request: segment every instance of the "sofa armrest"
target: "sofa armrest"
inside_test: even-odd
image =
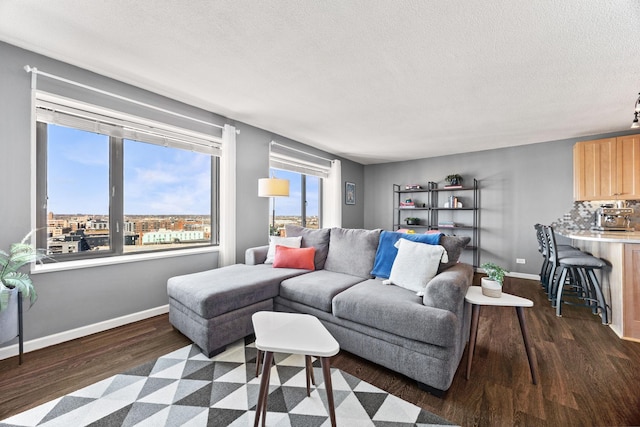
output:
[[[252,265],[263,264],[266,259],[269,247],[269,245],[264,245],[266,246],[262,246],[250,248],[245,251],[245,264]]]
[[[460,316],[464,304],[464,299],[469,286],[471,286],[473,279],[473,267],[465,263],[459,263],[438,274],[427,284],[423,298],[423,305],[448,310]]]

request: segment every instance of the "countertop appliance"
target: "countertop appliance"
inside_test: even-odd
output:
[[[636,231],[631,227],[630,220],[630,216],[634,214],[634,209],[626,207],[622,208],[616,207],[612,207],[612,205],[606,205],[597,209],[595,216],[595,226],[591,229],[598,231]]]

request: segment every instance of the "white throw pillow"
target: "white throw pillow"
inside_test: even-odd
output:
[[[267,264],[273,264],[275,256],[276,245],[284,246],[292,248],[300,248],[302,236],[294,237],[286,237],[270,236],[270,242],[269,247],[266,259],[264,263]]]
[[[397,241],[395,245],[398,249],[398,252],[391,269],[390,278],[391,283],[413,291],[419,294],[423,292],[429,281],[436,275],[440,262],[448,262],[448,257],[445,248],[440,245],[433,245],[412,241],[402,238]]]

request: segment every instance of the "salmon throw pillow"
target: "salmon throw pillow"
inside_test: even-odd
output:
[[[284,246],[276,245],[275,255],[273,265],[274,268],[287,268],[311,270],[315,270],[314,258],[315,254],[315,247],[301,248],[292,248]]]

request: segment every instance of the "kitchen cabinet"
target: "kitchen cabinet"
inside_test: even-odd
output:
[[[579,142],[574,145],[573,159],[574,163],[574,197],[575,201],[606,200],[631,200],[640,199],[640,134],[621,137]]]
[[[445,234],[471,237],[471,242],[465,249],[471,251],[472,263],[477,268],[480,263],[480,235],[479,184],[477,180],[473,178],[473,184],[469,186],[458,186],[438,188],[437,182],[429,182],[426,188],[412,189],[401,189],[400,185],[394,184],[393,189],[395,200],[393,229],[407,228],[419,230],[437,230]],[[418,220],[419,224],[403,224],[407,218],[414,218]],[[451,201],[454,197],[463,207],[451,206]],[[439,201],[439,195],[445,196],[445,200]]]
[[[637,273],[640,269],[640,244],[626,244],[624,258],[624,274],[625,280],[623,284],[623,336],[631,337],[640,341],[640,277]]]

